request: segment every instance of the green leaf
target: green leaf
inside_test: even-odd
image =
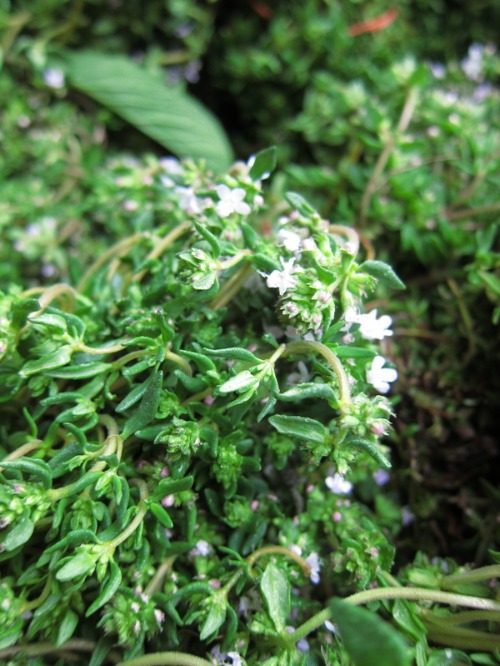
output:
[[[333,616],[332,621],[336,626],[343,644],[352,660],[354,666],[410,666],[411,662],[407,645],[400,634],[390,625],[382,620],[372,612],[352,605],[340,600],[332,600],[329,606]]]
[[[23,377],[27,377],[39,373],[66,365],[70,361],[73,351],[71,346],[67,345],[60,347],[56,350],[38,359],[29,361],[22,368],[19,373]]]
[[[250,371],[244,370],[225,382],[217,388],[217,394],[225,395],[226,394],[235,391],[239,392],[245,389],[248,389],[259,384],[260,380],[253,375]]]
[[[290,611],[290,597],[291,591],[288,579],[276,565],[271,562],[267,565],[262,577],[260,585],[267,609],[270,616],[278,633],[282,634],[286,632],[286,621]]]
[[[193,223],[195,227],[198,232],[207,242],[210,246],[214,258],[216,259],[220,256],[221,252],[220,244],[217,238],[205,227],[194,220]]]
[[[31,537],[33,533],[35,525],[30,516],[30,510],[26,509],[21,518],[9,531],[1,543],[4,551],[10,552],[16,549],[28,541]]]
[[[374,358],[378,352],[367,348],[365,348],[347,345],[336,345],[333,350],[339,359],[353,359]]]
[[[160,481],[150,496],[150,500],[155,501],[159,500],[168,495],[186,491],[190,489],[193,485],[194,477],[192,475],[179,479],[164,479]]]
[[[158,503],[151,503],[149,508],[152,514],[157,518],[161,525],[167,528],[173,528],[173,523],[171,518],[167,512],[163,507],[163,506]]]
[[[316,210],[300,195],[294,192],[288,192],[284,195],[289,204],[301,214],[308,217],[316,213]]]
[[[201,629],[200,636],[200,640],[204,640],[215,634],[225,621],[226,613],[226,604],[225,600],[218,601],[214,599],[212,603],[207,617]]]
[[[217,349],[213,350],[209,349],[204,349],[204,352],[209,355],[224,358],[231,360],[236,360],[249,362],[256,363],[261,363],[262,361],[252,353],[248,350],[244,348],[232,347],[234,348]]]
[[[65,73],[71,84],[113,111],[148,136],[180,157],[203,158],[211,168],[223,171],[229,166],[233,158],[231,147],[222,127],[217,119],[196,100],[179,87],[166,87],[161,78],[153,75],[126,57],[90,51],[67,53]]]
[[[79,620],[79,616],[72,610],[68,609],[59,627],[55,643],[56,647],[59,647],[71,638],[78,624]]]
[[[161,390],[163,379],[163,371],[154,371],[147,381],[147,386],[143,396],[137,409],[133,415],[129,418],[125,424],[122,436],[125,439],[137,431],[147,426],[155,418],[161,395]]]
[[[56,579],[62,582],[68,581],[90,573],[95,569],[96,561],[87,551],[79,551],[74,557],[70,557],[56,573]]]
[[[376,260],[369,260],[360,265],[359,270],[365,272],[381,281],[391,288],[401,290],[405,289],[405,285],[389,265],[384,262]]]
[[[249,173],[251,180],[258,180],[264,177],[266,177],[275,169],[277,161],[277,150],[276,146],[272,146],[261,151],[256,155],[253,163],[250,169]]]
[[[6,461],[2,462],[2,467],[5,469],[17,470],[27,474],[33,475],[38,481],[40,481],[45,489],[49,489],[52,484],[52,471],[49,464],[39,459],[23,457],[16,460]]]
[[[379,464],[386,469],[391,469],[391,464],[376,444],[362,439],[356,438],[354,439],[350,439],[342,443],[342,447],[359,449],[365,451]]]
[[[89,607],[85,613],[85,617],[88,617],[109,601],[117,591],[122,579],[121,570],[114,560],[111,560],[109,564],[109,569],[107,574],[107,578],[98,597]]]
[[[310,441],[323,444],[328,436],[328,431],[324,425],[314,419],[306,417],[283,415],[275,415],[269,418],[269,422],[282,434],[295,436]]]
[[[280,400],[286,401],[290,401],[310,399],[321,399],[332,400],[336,398],[336,395],[332,387],[326,384],[310,382],[312,383],[305,383],[297,384],[278,396]]]
[[[61,315],[43,313],[43,314],[33,316],[28,318],[32,325],[37,325],[44,326],[50,330],[52,334],[57,334],[61,335],[67,333],[67,324],[65,319]]]
[[[78,365],[70,365],[63,368],[48,371],[44,374],[51,377],[65,379],[81,379],[90,378],[102,373],[106,372],[112,369],[112,364],[101,362],[91,362]]]

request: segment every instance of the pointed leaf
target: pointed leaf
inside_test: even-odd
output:
[[[313,419],[306,417],[283,415],[275,415],[269,418],[269,422],[282,434],[290,435],[318,443],[323,444],[328,435],[328,431],[323,424]]]
[[[405,285],[390,266],[384,262],[376,260],[369,260],[360,265],[360,270],[365,272],[381,281],[391,288],[401,290],[405,290]]]
[[[338,629],[343,645],[351,658],[354,666],[405,666],[409,666],[411,662],[408,647],[399,632],[372,612],[349,604],[339,600],[335,600],[330,603],[330,609],[333,615],[332,620]]]
[[[290,611],[290,596],[291,590],[288,580],[281,570],[271,562],[266,567],[260,585],[265,601],[268,612],[278,633],[283,634],[286,630],[286,621]]]
[[[250,178],[254,180],[258,180],[266,177],[275,169],[277,161],[277,150],[275,145],[258,152],[249,171]]]
[[[90,51],[67,53],[65,73],[71,84],[113,111],[161,145],[181,157],[204,158],[211,167],[218,170],[225,170],[232,162],[232,150],[223,129],[217,119],[196,100],[178,87],[166,87],[160,76],[156,77],[126,57]]]

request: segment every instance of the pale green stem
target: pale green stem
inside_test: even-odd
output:
[[[91,277],[104,266],[111,259],[116,255],[120,256],[124,254],[137,242],[147,237],[147,235],[142,231],[120,241],[103,253],[89,268],[81,279],[77,286],[77,291],[81,292],[86,286]]]
[[[351,404],[351,398],[348,378],[341,362],[332,350],[322,343],[315,341],[295,341],[287,344],[285,349],[284,356],[294,353],[306,353],[313,350],[322,355],[327,361],[336,374],[339,386],[340,398],[341,406],[346,407]]]
[[[26,601],[22,606],[20,610],[20,615],[28,611],[32,611],[37,608],[47,599],[49,595],[51,590],[52,578],[50,574],[49,575],[45,585],[39,597],[31,601]]]
[[[42,444],[43,444],[43,440],[36,439],[28,442],[6,456],[2,462],[6,462],[14,460],[24,456],[37,448]],[[0,467],[0,472],[4,470]]]
[[[150,597],[156,592],[160,589],[162,583],[165,577],[171,569],[174,562],[177,556],[175,555],[169,557],[161,564],[148,584],[144,591],[147,596]]]
[[[196,656],[185,653],[175,652],[160,652],[153,653],[121,662],[116,666],[213,666],[212,662]]]
[[[252,252],[249,250],[243,250],[232,257],[223,262],[218,262],[218,267],[217,267],[219,271],[226,270],[236,265],[240,262],[247,257],[252,255]]]
[[[139,489],[140,495],[140,499],[138,507],[138,513],[125,530],[114,539],[105,544],[107,548],[114,550],[117,546],[123,542],[138,528],[147,512],[146,501],[148,497],[148,491],[146,483],[138,478],[135,482]]]
[[[246,264],[224,283],[216,297],[215,297],[211,303],[211,308],[214,310],[219,310],[232,300],[232,299],[238,292],[244,283],[251,274],[253,269],[251,264]]]
[[[441,587],[448,589],[459,584],[468,584],[500,577],[500,565],[489,565],[465,572],[448,575],[443,577],[440,582]]]
[[[358,233],[353,228],[342,225],[331,224],[329,227],[329,232],[333,234],[344,236],[351,245],[352,247],[352,252],[353,256],[357,256],[359,249],[360,241]]]
[[[70,639],[65,643],[58,647],[50,643],[41,643],[30,645],[19,645],[0,650],[0,659],[4,659],[15,655],[21,653],[26,656],[30,657],[41,656],[47,654],[56,653],[64,651],[76,650],[86,652],[93,652],[96,646],[95,642],[83,639]]]
[[[465,624],[473,622],[487,621],[500,622],[500,611],[486,611],[476,610],[450,614],[451,615],[438,615],[435,613],[426,609],[421,609],[419,616],[425,621],[429,621],[438,624],[446,625]]]
[[[122,344],[117,344],[107,347],[90,347],[82,342],[78,342],[73,348],[73,351],[78,352],[84,352],[90,354],[96,355],[100,355],[116,353],[126,348]]]
[[[188,362],[183,358],[179,355],[169,350],[166,350],[165,355],[165,359],[177,364],[181,367],[185,374],[192,376],[192,370]]]
[[[185,221],[166,235],[163,239],[160,240],[150,253],[146,257],[145,261],[150,261],[157,258],[180,237],[191,228],[191,222]],[[132,282],[139,283],[148,272],[147,268],[133,275]]]
[[[465,595],[455,594],[422,588],[397,588],[379,588],[367,590],[354,594],[344,599],[345,602],[355,605],[359,605],[374,601],[394,599],[404,599],[410,601],[429,601],[484,610],[500,611],[500,603],[487,599]],[[329,608],[322,610],[307,621],[288,637],[290,644],[294,643],[318,628],[326,621],[332,619],[333,615]]]
[[[310,567],[307,563],[301,556],[287,548],[282,546],[268,546],[257,550],[251,555],[246,558],[246,562],[252,567],[257,559],[266,555],[277,554],[284,555],[295,561],[300,566],[307,577],[311,576],[311,571]]]

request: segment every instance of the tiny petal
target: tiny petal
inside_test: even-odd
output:
[[[342,495],[351,493],[352,488],[352,483],[348,482],[343,476],[336,472],[335,475],[326,477],[325,484],[331,492]]]

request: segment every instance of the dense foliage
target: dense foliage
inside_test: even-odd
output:
[[[447,666],[454,664],[498,664],[500,610],[493,580],[499,573],[496,406],[498,391],[498,323],[500,319],[500,256],[497,233],[500,150],[498,110],[500,61],[483,16],[494,17],[496,9],[473,5],[469,18],[440,31],[440,3],[402,3],[397,12],[376,1],[370,9],[354,2],[205,2],[194,0],[121,4],[117,13],[98,3],[56,1],[1,4],[2,50],[0,140],[0,299],[0,658],[15,666],[77,663],[182,663],[388,665]],[[231,165],[231,144],[241,161]]]

